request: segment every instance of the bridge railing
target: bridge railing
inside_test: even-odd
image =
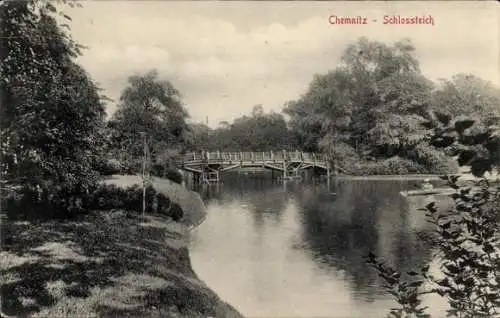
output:
[[[327,157],[325,154],[317,153],[307,153],[295,151],[291,152],[282,151],[260,152],[225,152],[215,151],[207,152],[202,151],[198,152],[193,152],[185,154],[182,159],[185,162],[197,162],[206,160],[213,161],[230,161],[234,162],[243,161],[277,161],[277,162],[285,160],[305,162],[323,162],[327,161]]]
[[[197,152],[191,152],[193,153],[188,153],[183,156],[183,160],[186,162],[190,162],[194,161],[201,160],[201,155],[196,153]]]

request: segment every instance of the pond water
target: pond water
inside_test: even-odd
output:
[[[381,286],[381,282],[374,271],[366,264],[364,258],[370,251],[383,258],[400,270],[409,270],[413,264],[432,263],[432,248],[426,245],[420,237],[430,230],[430,225],[425,221],[424,212],[416,210],[427,202],[424,197],[405,198],[399,195],[399,191],[417,188],[422,180],[338,180],[330,184],[330,190],[325,184],[285,183],[273,183],[267,175],[250,175],[229,174],[222,176],[224,183],[206,188],[201,193],[207,205],[208,213],[205,222],[192,231],[190,251],[194,270],[220,297],[232,305],[247,317],[384,317],[394,303]],[[444,304],[441,299],[431,298],[424,299],[431,307],[430,313],[434,316],[443,316]],[[440,200],[440,205],[447,206],[446,200]]]

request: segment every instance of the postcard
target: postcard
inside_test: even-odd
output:
[[[28,0],[1,2],[1,181],[2,250],[0,259],[1,315],[7,317],[340,317],[497,317],[500,311],[499,177],[497,171],[500,160],[500,8],[496,2],[421,1],[47,1]]]

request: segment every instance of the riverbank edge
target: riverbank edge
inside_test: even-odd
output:
[[[406,179],[417,180],[423,179],[436,180],[442,180],[440,176],[445,176],[446,174],[402,174],[400,175],[365,175],[361,176],[353,175],[338,175],[333,177],[334,179],[345,180],[402,180]],[[470,173],[457,173],[455,174],[448,174],[450,176],[458,176],[460,181],[471,181],[481,179],[474,176]],[[500,174],[486,174],[485,177],[488,181],[496,181],[500,180]]]
[[[149,317],[212,317],[243,318],[242,314],[222,299],[204,282],[197,275],[192,266],[189,250],[189,232],[205,220],[206,208],[199,194],[168,180],[153,180],[153,187],[167,195],[186,212],[181,223],[158,215],[140,215],[121,210],[92,211],[75,219],[38,221],[18,220],[8,220],[3,214],[1,223],[2,247],[0,254],[0,283],[1,287],[0,312],[1,317],[31,316],[36,317],[107,317],[126,316]],[[138,183],[141,179],[136,176],[114,176],[103,181],[125,187]]]
[[[224,307],[228,306],[228,311],[224,317],[237,318],[245,317],[231,305],[220,298],[196,273],[193,269],[188,244],[190,232],[204,222],[207,216],[207,209],[199,193],[187,189],[182,185],[180,185],[170,180],[156,177],[152,178],[152,184],[154,188],[169,197],[171,201],[179,205],[183,211],[184,215],[180,223],[177,223],[177,233],[181,232],[183,249],[186,253],[185,256],[189,264],[189,270],[193,272],[197,280],[208,288],[212,292],[218,296]],[[141,179],[136,175],[113,175],[106,179],[103,183],[114,184],[124,187],[130,186],[136,184],[141,184]]]

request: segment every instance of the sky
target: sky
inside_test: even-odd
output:
[[[362,36],[387,43],[408,38],[414,43],[423,74],[435,81],[462,72],[474,74],[499,85],[500,79],[500,7],[493,2],[325,2],[255,2],[235,1],[227,2],[205,1],[85,1],[82,8],[64,10],[72,17],[72,35],[78,42],[89,47],[78,61],[105,91],[107,96],[117,101],[130,76],[157,69],[161,78],[169,80],[180,92],[193,121],[207,121],[214,128],[222,121],[229,121],[251,112],[254,105],[261,104],[265,111],[280,111],[287,101],[296,99],[305,92],[314,74],[326,72],[336,67],[345,48]],[[384,15],[432,15],[435,25],[386,25],[382,23]],[[333,25],[328,22],[331,15],[342,17],[360,16],[368,18],[368,25]],[[116,101],[107,105],[108,116],[116,110]]]

